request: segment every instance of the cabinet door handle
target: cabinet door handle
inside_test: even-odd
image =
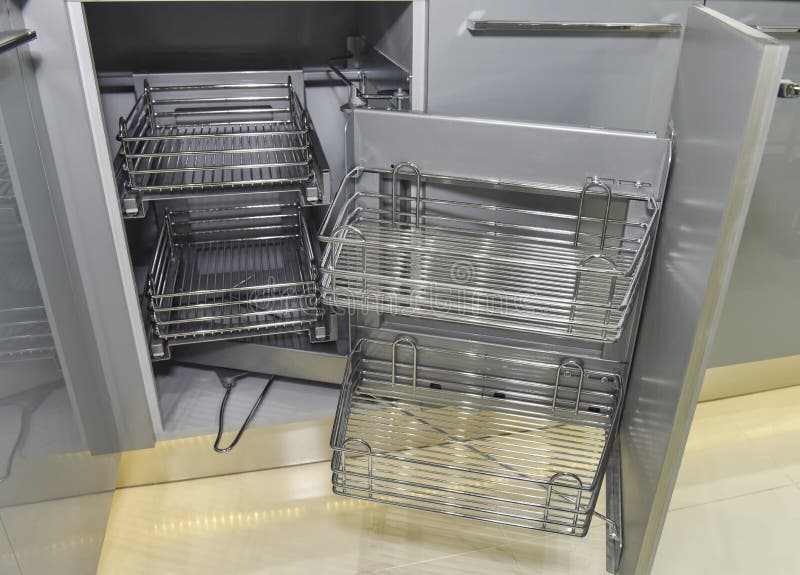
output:
[[[785,26],[763,25],[758,25],[754,27],[760,31],[770,35],[793,35],[800,34],[800,26]]]
[[[552,34],[556,33],[611,34],[668,34],[679,33],[683,26],[679,23],[612,22],[545,21],[484,20],[467,19],[467,29],[474,34]]]
[[[21,30],[12,30],[0,32],[0,54],[4,53],[18,46],[34,40],[37,36],[36,32],[32,30],[23,29]]]

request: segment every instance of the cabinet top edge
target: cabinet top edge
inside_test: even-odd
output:
[[[399,114],[442,121],[457,121],[484,125],[513,126],[549,131],[569,132],[577,134],[600,135],[634,138],[649,141],[660,141],[666,143],[672,142],[670,138],[658,136],[655,132],[617,129],[611,128],[550,123],[529,122],[464,116],[433,114],[415,111],[405,112],[365,109],[358,109],[354,111],[358,115],[364,114],[380,116],[393,116]]]

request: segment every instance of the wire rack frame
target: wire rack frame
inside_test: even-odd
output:
[[[324,313],[319,304],[316,267],[313,261],[310,234],[297,204],[268,204],[223,209],[215,208],[166,213],[148,278],[147,290],[153,331],[158,338],[174,344],[253,337],[278,333],[311,332],[323,323]]]
[[[126,118],[119,118],[119,136],[127,189],[143,196],[175,192],[199,192],[230,188],[300,184],[310,181],[313,176],[309,118],[292,86],[291,77],[284,83],[255,83],[172,86],[151,86],[145,81],[143,92]]]
[[[359,340],[351,356],[331,438],[334,492],[341,495],[498,523],[577,536],[585,536],[591,520],[612,441],[618,425],[624,391],[619,374],[589,371],[578,359],[567,358],[558,363],[501,358],[418,346],[413,338],[402,335],[393,341]],[[399,361],[400,349],[410,356],[410,361]],[[485,365],[502,366],[487,374]],[[374,347],[383,348],[381,354],[365,351]]]
[[[349,173],[335,195],[340,196],[349,177],[358,178],[368,172],[391,177],[391,193],[357,191],[345,201],[333,200],[319,239],[326,244],[322,259],[321,293],[325,303],[338,306],[606,342],[618,341],[638,291],[654,238],[661,206],[648,195],[614,194],[606,183],[591,181],[571,193],[578,199],[574,214],[423,196],[423,182],[454,184],[475,188],[496,189],[498,182],[422,173],[415,165],[402,161],[389,170],[359,167]],[[612,202],[639,202],[646,216],[621,219],[612,215]],[[502,183],[502,189],[535,193],[562,193],[566,190],[536,184]],[[400,196],[398,183],[402,178],[416,183],[416,196]],[[595,197],[601,198],[602,214],[590,216],[585,207]]]

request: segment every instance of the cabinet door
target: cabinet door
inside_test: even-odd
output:
[[[431,113],[651,131],[663,134],[667,126],[673,85],[681,44],[680,28],[691,0],[586,0],[563,2],[543,0],[436,0],[429,4],[427,111]],[[644,24],[644,28],[599,30],[588,27],[549,31],[527,26],[550,22],[579,24],[618,23]],[[521,23],[519,30],[470,30],[497,21]],[[652,29],[645,26],[671,24],[678,26]]]
[[[11,325],[4,332],[7,359],[12,359],[18,376],[4,378],[0,397],[27,391],[39,385],[57,383],[64,392],[63,415],[69,420],[70,430],[59,435],[62,440],[74,436],[74,451],[89,449],[93,454],[119,451],[122,427],[117,420],[96,337],[89,315],[92,303],[86,296],[83,285],[93,279],[81,276],[73,257],[75,247],[66,236],[59,198],[62,192],[54,167],[33,69],[33,60],[27,46],[16,47],[13,40],[22,33],[7,21],[0,29],[8,40],[0,58],[0,136],[3,160],[2,223],[3,228],[2,251],[5,258],[0,286],[0,303],[5,318],[0,321]],[[54,371],[41,374],[43,357],[48,357]]]
[[[796,335],[796,327],[800,322],[800,308],[797,304],[797,295],[800,290],[800,198],[796,186],[800,178],[800,165],[797,161],[797,150],[800,145],[800,98],[781,98],[777,102],[751,205],[733,273],[711,359],[712,367],[778,358],[800,353],[800,344]],[[763,27],[778,40],[789,46],[789,55],[783,77],[796,82],[800,81],[800,3],[784,1],[735,1],[709,0],[709,6],[753,26]],[[704,397],[755,392],[787,384],[781,377],[754,378],[743,385],[708,386],[703,390]]]
[[[104,383],[74,296],[73,272],[65,256],[51,197],[57,185],[47,167],[47,146],[42,143],[43,125],[37,121],[36,86],[30,75],[30,56],[25,44],[36,36],[10,23],[10,10],[4,8],[0,14],[0,484],[0,548],[5,547],[0,560],[0,572],[26,574],[57,572],[76,574],[96,571],[116,479],[118,458],[114,455],[92,456],[89,450],[113,451],[117,434]],[[80,541],[79,546],[63,543],[67,541]]]
[[[621,573],[649,573],[664,521],[719,318],[765,144],[788,49],[761,32],[707,8],[695,7],[689,11],[673,100],[674,154],[671,181],[667,191],[631,373],[621,428],[622,472],[623,547]]]

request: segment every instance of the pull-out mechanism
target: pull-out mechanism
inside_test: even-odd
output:
[[[316,266],[311,236],[297,199],[278,203],[226,208],[209,208],[166,212],[147,281],[146,292],[151,323],[151,353],[154,359],[169,359],[169,346],[286,333],[305,333],[314,341],[326,341],[332,337],[329,318],[319,303]]]
[[[343,66],[354,58],[354,54],[349,53],[340,57],[333,57],[328,60],[329,68],[336,76],[349,90],[348,102],[342,106],[342,110],[365,106],[376,107],[382,109],[403,111],[410,109],[410,94],[408,90],[407,79],[405,89],[402,85],[392,90],[377,90],[373,86],[371,90],[367,87],[370,83],[364,71],[359,72],[356,79],[351,79],[345,74]],[[352,40],[356,42],[361,39],[353,38]]]
[[[624,393],[623,372],[607,361],[608,372],[585,366],[580,358],[566,358],[554,363],[554,353],[527,351],[525,359],[499,357],[486,353],[422,346],[412,336],[402,335],[392,340],[360,339],[351,355],[332,435],[334,492],[345,496],[561,534],[584,536],[589,528],[616,433]],[[616,538],[620,538],[614,519],[604,517]]]
[[[320,240],[326,244],[321,260],[321,296],[330,305],[488,327],[605,342],[620,340],[643,279],[654,241],[661,206],[649,192],[650,183],[609,181],[591,177],[573,187],[489,180],[425,173],[412,162],[400,162],[387,169],[358,167],[349,174],[359,185],[350,193],[343,191],[353,184],[346,180],[337,192],[322,228]]]
[[[300,188],[307,201],[322,201],[322,191],[329,181],[328,168],[312,123],[289,76],[283,82],[256,82],[243,78],[236,82],[214,82],[180,85],[168,84],[152,85],[145,79],[142,91],[128,116],[119,120],[120,162],[123,183],[122,208],[126,218],[142,215],[142,203],[151,200],[183,198],[200,194],[273,188]]]

